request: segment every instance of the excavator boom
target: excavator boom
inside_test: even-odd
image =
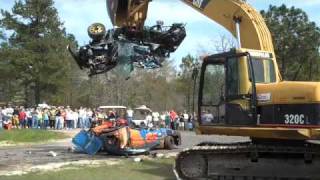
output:
[[[182,0],[182,1],[198,11],[212,20],[218,23],[229,31],[235,37],[241,42],[241,48],[261,50],[263,51],[274,52],[274,46],[273,48],[272,38],[270,33],[261,14],[254,9],[247,3],[241,0],[204,0],[200,1],[188,0]],[[239,28],[237,31],[237,23],[239,23]]]

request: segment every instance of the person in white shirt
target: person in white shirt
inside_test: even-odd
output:
[[[4,126],[10,124],[11,124],[11,120],[13,115],[13,110],[14,112],[13,108],[8,107],[7,109],[6,107],[2,110],[3,118],[2,125]]]
[[[133,111],[130,107],[127,111],[127,119],[129,126],[132,122],[133,118]]]
[[[7,107],[5,111],[6,113],[7,118],[8,116],[8,119],[11,119],[13,115],[14,109],[12,107],[8,107],[8,109]]]
[[[2,120],[5,121],[7,120],[7,116],[6,107],[4,107],[1,111],[2,116]]]
[[[79,117],[78,111],[76,109],[73,113],[73,128],[75,128],[76,130],[77,126]]]
[[[3,119],[3,115],[4,116],[2,112],[2,108],[0,106],[0,129],[4,128],[3,127],[2,123]]]
[[[152,118],[151,114],[149,112],[146,117],[147,126],[150,128],[152,128],[153,127]]]
[[[67,125],[66,129],[72,129],[73,114],[73,112],[69,107],[66,111],[66,122],[67,120],[66,125]]]
[[[93,111],[91,109],[87,109],[86,114],[85,126],[86,128],[90,128],[92,120],[93,115]]]
[[[166,113],[164,111],[160,116],[161,121],[165,121]]]
[[[157,112],[153,112],[152,114],[154,125],[158,127],[160,125],[159,122],[159,118],[160,114]]]
[[[184,121],[187,122],[189,118],[189,116],[186,112],[186,110],[183,115]]]
[[[183,130],[185,130],[186,123],[188,123],[189,117],[189,116],[185,110],[183,114],[183,118],[184,122],[183,120],[181,127],[182,125]]]
[[[161,127],[165,127],[165,126],[166,112],[162,112],[160,116],[160,123]]]
[[[26,113],[27,121],[26,125],[28,125],[25,127],[29,128],[32,128],[32,114],[31,109],[27,109]]]
[[[79,113],[79,126],[80,128],[84,128],[85,127],[85,123],[86,113],[85,109],[84,109],[81,107],[80,106]]]

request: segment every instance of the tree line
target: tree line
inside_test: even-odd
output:
[[[16,1],[11,11],[1,10],[0,29],[0,102],[18,104],[30,106],[44,101],[50,104],[80,106],[117,105],[124,105],[132,107],[144,104],[156,110],[165,110],[172,109],[192,111],[197,87],[196,78],[198,72],[194,70],[200,63],[199,57],[188,55],[181,59],[180,67],[176,67],[172,61],[168,61],[162,68],[155,70],[136,70],[128,81],[122,76],[121,71],[114,70],[105,74],[88,78],[87,74],[79,70],[66,49],[67,44],[77,45],[74,35],[67,33],[52,0],[22,0]],[[303,10],[293,7],[289,8],[283,5],[279,7],[272,6],[266,11],[261,11],[272,34],[279,66],[284,80],[319,80],[319,69],[320,57],[319,53],[320,41],[320,30],[316,23],[310,21],[307,15]],[[215,47],[216,51],[224,51],[233,46],[232,42],[226,45],[226,41],[222,40],[223,47]],[[6,37],[8,31],[12,33]]]

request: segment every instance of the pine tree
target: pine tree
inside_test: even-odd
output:
[[[301,9],[293,7],[289,8],[284,5],[277,7],[271,5],[267,11],[262,11],[261,13],[264,17],[273,37],[277,58],[282,75],[285,80],[315,80],[319,79],[319,75],[320,56],[319,52],[320,42],[320,28],[313,22],[309,21],[308,15]]]
[[[14,66],[17,73],[17,80],[19,80],[19,86],[25,89],[25,97],[32,93],[34,96],[34,102],[37,104],[43,101],[54,99],[56,103],[62,103],[63,99],[57,94],[62,93],[63,95],[63,90],[66,85],[70,68],[70,63],[72,62],[66,50],[66,46],[74,40],[73,36],[66,33],[63,23],[59,19],[57,10],[54,6],[53,0],[20,0],[15,2],[11,12],[3,10],[0,11],[3,17],[0,22],[2,27],[13,32],[13,33],[9,38],[9,44],[11,52],[7,59]]]

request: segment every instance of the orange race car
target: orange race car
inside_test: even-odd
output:
[[[181,134],[177,131],[165,128],[155,129],[138,129],[132,128],[126,125],[124,121],[116,123],[116,126],[111,122],[100,125],[87,131],[83,130],[74,137],[72,141],[75,145],[77,150],[87,153],[92,155],[96,153],[100,150],[102,150],[114,155],[128,155],[141,154],[146,153],[153,149],[158,148],[172,149],[176,146],[181,144]]]

